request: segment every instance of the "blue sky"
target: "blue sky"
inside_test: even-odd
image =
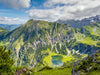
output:
[[[59,19],[63,20],[76,19],[81,19],[92,16],[99,15],[100,15],[100,0],[81,0],[83,1],[79,0],[0,0],[0,24],[23,24],[28,21],[27,20],[31,19],[40,20],[51,21],[55,21]]]
[[[25,13],[25,11],[33,8],[40,9],[44,9],[43,3],[47,0],[30,0],[30,4],[29,2],[30,6],[31,7],[25,8],[21,9],[23,8],[14,8],[10,6],[9,8],[7,4],[7,6],[2,3],[0,3],[0,16],[7,17],[21,17],[19,16],[23,17],[27,17],[28,15],[28,13]]]

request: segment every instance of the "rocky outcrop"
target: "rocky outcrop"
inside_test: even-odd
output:
[[[21,69],[16,71],[15,74],[16,75],[25,74],[27,70],[25,69],[27,68],[23,68]]]

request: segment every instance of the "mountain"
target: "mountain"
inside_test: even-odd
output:
[[[11,31],[15,29],[21,25],[12,25],[0,24],[0,28],[1,27],[10,31]]]
[[[66,46],[66,42],[69,38],[70,39],[74,36],[73,31],[73,29],[66,25],[60,24],[49,22],[43,21],[29,20],[27,23],[21,26],[7,34],[6,38],[2,41],[7,41],[5,42],[9,43],[9,48],[11,48],[14,52],[15,53],[11,56],[15,59],[16,62],[16,65],[21,65],[34,66],[37,62],[41,62],[39,61],[46,56],[51,52],[56,54],[59,53],[57,54],[67,55],[69,51],[66,47],[65,44]],[[46,61],[45,60],[45,58],[44,60],[46,63],[43,64],[46,64],[48,62]],[[74,40],[73,38],[72,40]]]
[[[81,20],[60,20],[60,19],[57,21],[55,22],[59,23],[68,24],[73,28],[80,28],[84,26],[91,25],[91,23],[100,23],[100,15],[97,15],[97,16],[86,18],[85,18]]]
[[[12,48],[11,49],[13,52],[12,57],[15,61],[15,65],[17,66],[21,66],[36,67],[37,69],[44,66],[51,66],[49,67],[61,66],[65,64],[71,63],[80,59],[81,59],[89,54],[93,53],[100,48],[100,24],[98,23],[94,23],[88,26],[85,26],[81,28],[71,28],[69,25],[56,23],[52,22],[43,21],[39,21],[31,19],[26,23],[15,29],[7,34],[6,35],[5,37],[1,39],[2,43],[2,44],[7,45],[8,48]]]

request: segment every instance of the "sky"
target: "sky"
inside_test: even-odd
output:
[[[23,24],[29,20],[29,19],[42,20],[53,22],[59,20],[59,19],[64,20],[77,19],[75,20],[80,19],[78,20],[85,18],[87,18],[93,16],[100,15],[100,0],[0,0],[0,24]]]

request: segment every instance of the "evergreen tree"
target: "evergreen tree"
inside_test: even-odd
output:
[[[6,47],[0,47],[0,73],[5,72],[10,72],[11,70],[11,66],[12,66],[14,62],[11,58],[10,56],[12,53],[10,49],[8,50],[6,50]]]

